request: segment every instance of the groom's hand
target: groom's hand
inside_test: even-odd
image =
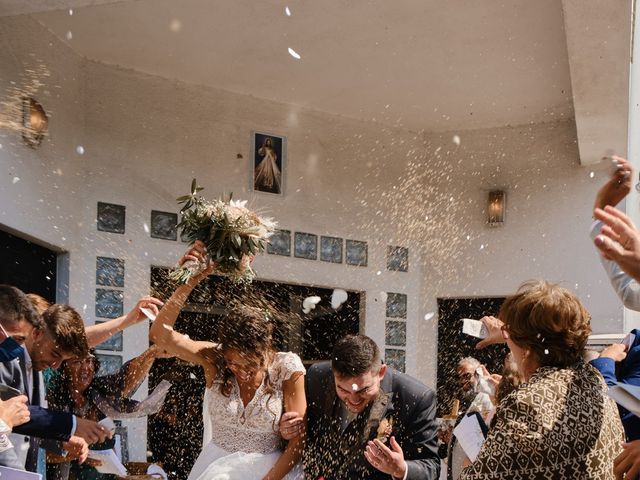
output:
[[[407,468],[407,465],[404,459],[403,452],[400,446],[392,435],[390,442],[391,449],[384,445],[381,441],[377,439],[369,441],[364,453],[365,457],[370,464],[381,472],[388,474],[395,478],[403,479]]]
[[[292,440],[301,434],[304,430],[304,418],[297,412],[292,411],[290,412],[285,412],[282,416],[279,425],[279,430],[283,439],[288,441]]]

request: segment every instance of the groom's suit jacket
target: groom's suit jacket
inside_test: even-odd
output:
[[[321,362],[310,367],[305,378],[305,387],[307,399],[307,443],[304,454],[305,478],[315,480],[321,477],[327,480],[362,479],[389,480],[390,476],[374,468],[364,457],[364,451],[368,441],[376,438],[385,425],[391,426],[391,434],[401,446],[408,466],[407,480],[437,480],[440,472],[440,460],[438,456],[435,419],[436,403],[435,392],[418,381],[389,367],[382,381],[379,396],[342,431],[341,402],[337,396],[330,362]]]
[[[28,452],[30,448],[30,443],[34,441],[39,444],[39,438],[43,438],[66,441],[70,438],[73,427],[73,416],[67,413],[51,411],[39,406],[39,399],[33,398],[28,385],[25,359],[22,355],[16,359],[6,362],[0,362],[0,383],[10,386],[19,390],[29,399],[30,421],[22,425],[13,428],[13,433],[9,436],[15,448],[0,452],[0,464],[14,468],[24,469],[27,462],[26,468],[33,470],[34,466],[31,458],[27,461]],[[38,375],[38,380],[42,379],[35,370],[32,375]],[[44,385],[40,383],[40,388],[44,390]],[[40,437],[35,439],[31,437]]]

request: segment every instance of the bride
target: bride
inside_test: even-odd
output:
[[[214,270],[212,266],[176,289],[159,313],[150,330],[150,340],[186,361],[199,364],[204,368],[206,383],[203,406],[204,433],[202,450],[189,476],[189,480],[239,480],[252,479],[273,480],[302,478],[300,462],[304,440],[300,437],[290,441],[284,451],[279,450],[282,438],[277,427],[283,412],[304,412],[306,408],[304,385],[305,370],[299,357],[292,352],[276,352],[272,347],[271,324],[263,311],[248,307],[235,309],[221,319],[218,334],[219,343],[197,342],[173,330],[174,323],[187,298],[195,286]],[[204,244],[197,242],[183,259],[199,260],[205,257]]]

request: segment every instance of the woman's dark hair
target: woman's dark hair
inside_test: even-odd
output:
[[[508,353],[505,359],[500,381],[496,388],[495,397],[495,401],[496,405],[499,405],[503,398],[504,398],[518,387],[522,381],[522,379],[515,362],[511,353]]]
[[[72,407],[73,403],[71,393],[73,388],[71,376],[68,370],[68,363],[79,359],[76,359],[63,361],[60,366],[55,372],[47,386],[47,400],[51,407],[57,409],[62,409],[66,407]],[[90,349],[89,354],[91,356],[94,367],[94,376],[96,375],[100,367],[99,359],[95,355],[95,349]]]
[[[541,366],[551,366],[563,368],[582,361],[582,354],[591,331],[590,315],[577,297],[567,289],[546,281],[531,281],[522,285],[515,295],[507,298],[501,307],[499,315],[511,340],[517,345],[533,352]]]
[[[273,324],[268,313],[262,309],[246,306],[240,306],[234,308],[220,320],[218,328],[218,338],[221,354],[230,349],[253,356],[258,360],[260,369],[264,367],[269,355],[273,350],[272,336],[273,330]],[[224,361],[224,357],[220,355],[219,367],[222,373],[221,393],[227,396],[231,393],[233,374]],[[267,385],[270,385],[267,377]]]

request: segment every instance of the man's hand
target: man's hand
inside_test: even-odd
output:
[[[633,171],[631,165],[626,159],[614,155],[611,160],[617,164],[617,168],[608,181],[598,192],[596,198],[594,208],[604,209],[608,205],[615,206],[623,200],[626,195],[630,192],[631,188]]]
[[[616,479],[621,480],[625,478],[628,479],[636,479],[640,472],[640,440],[636,440],[622,445],[623,451],[615,458],[613,466]]]
[[[279,430],[282,438],[288,441],[292,440],[301,434],[305,429],[305,425],[303,417],[297,412],[292,411],[290,412],[285,412],[281,417],[279,425]]]
[[[112,436],[111,432],[105,427],[94,421],[76,417],[76,426],[75,435],[84,439],[88,444],[99,443]]]
[[[83,463],[87,460],[89,448],[87,442],[82,438],[78,436],[74,435],[67,441],[62,443],[63,448],[67,451],[67,459],[76,459],[79,463]]]
[[[27,404],[28,398],[22,394],[4,401],[0,401],[0,418],[6,423],[9,428],[13,429],[13,427],[24,424],[30,420],[30,413]]]
[[[615,362],[619,362],[625,359],[626,355],[626,345],[620,343],[618,344],[613,344],[603,349],[599,356],[601,358],[612,358]]]
[[[480,341],[476,345],[476,349],[481,349],[493,344],[504,343],[505,341],[502,334],[502,330],[503,322],[497,318],[492,316],[486,316],[479,319],[484,325],[488,332],[488,336]]]
[[[390,439],[391,450],[378,439],[368,442],[364,455],[368,462],[381,472],[388,474],[395,478],[403,479],[407,466],[404,459],[403,452],[401,448],[393,436]]]
[[[605,258],[615,261],[623,271],[638,281],[640,281],[640,233],[627,215],[616,209],[608,205],[604,210],[598,208],[594,212],[594,216],[605,224],[602,229],[600,234],[595,237],[594,242]]]

